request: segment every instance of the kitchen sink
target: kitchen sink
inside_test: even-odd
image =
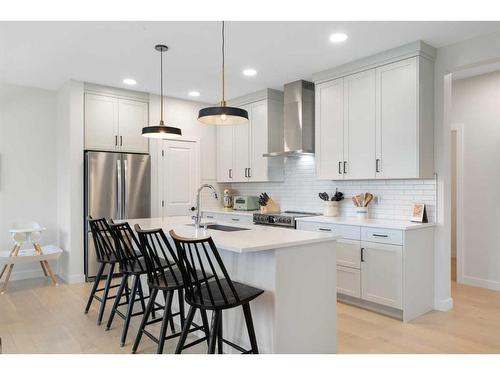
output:
[[[226,232],[240,231],[249,230],[249,228],[236,227],[232,226],[223,225],[217,224],[209,224],[205,227],[208,229],[213,230],[227,231]],[[194,226],[194,224],[188,224],[186,225],[193,226]],[[201,228],[204,228],[204,226],[201,226]]]

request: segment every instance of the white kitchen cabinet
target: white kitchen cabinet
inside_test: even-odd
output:
[[[249,119],[246,124],[230,126],[217,126],[217,182],[248,182],[279,181],[284,179],[283,158],[273,158],[263,157],[265,153],[279,151],[283,146],[283,92],[268,89],[263,91],[245,96],[231,101],[228,105],[239,107],[248,111]]]
[[[234,131],[233,126],[219,126],[217,129],[217,182],[233,182],[233,143],[234,137],[233,135]]]
[[[362,257],[361,258],[361,298],[365,300],[400,309],[402,308],[402,297],[403,277],[402,272],[403,268],[402,251],[402,246],[367,242],[363,241],[361,244]]]
[[[236,224],[249,225],[253,224],[253,218],[252,214],[245,214],[230,212],[217,212],[209,210],[203,210],[203,217],[207,222],[212,220],[217,222],[221,221],[222,222],[232,223]]]
[[[337,268],[337,293],[357,298],[361,298],[361,294],[360,269],[351,268],[338,265]]]
[[[148,105],[147,101],[141,100],[134,100],[106,94],[102,94],[94,92],[85,92],[84,118],[85,138],[85,149],[90,150],[117,151],[128,152],[147,153],[149,149],[148,139],[141,135],[142,127],[148,126]]]
[[[315,130],[316,134],[315,138],[316,160],[316,174],[319,179],[343,179],[344,145],[344,79],[340,78],[321,85],[317,86],[315,96],[315,114],[316,126]]]
[[[317,178],[330,180],[426,178],[432,178],[434,170],[433,137],[433,88],[434,82],[433,61],[435,50],[420,41],[401,48],[347,64],[332,70],[316,74],[314,78],[316,86],[316,123],[315,127]]]
[[[342,239],[337,242],[336,253],[337,265],[346,267],[355,268],[359,269],[361,264],[361,246],[359,240],[354,240]]]
[[[118,99],[113,97],[86,93],[84,106],[85,110],[85,148],[94,150],[115,151],[118,146]]]
[[[127,152],[148,153],[148,138],[142,136],[142,128],[148,125],[148,103],[136,100],[118,99],[118,111],[119,119],[118,123],[119,143],[120,151]]]
[[[360,73],[344,77],[344,152],[343,150],[344,157],[342,169],[344,175],[344,179],[369,179],[375,177],[375,93],[375,70],[370,70]]]

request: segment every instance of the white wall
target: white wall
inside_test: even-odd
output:
[[[0,83],[0,250],[4,251],[12,249],[12,243],[8,231],[15,220],[33,220],[46,227],[47,231],[43,233],[42,244],[57,243],[57,229],[55,209],[57,202],[56,135],[56,93],[52,91]],[[42,276],[42,272],[39,264],[28,264],[14,267],[13,279]]]
[[[438,49],[435,68],[435,169],[438,175],[437,220],[435,243],[435,305],[437,309],[444,310],[452,308],[453,302],[451,295],[450,251],[451,211],[450,140],[451,122],[450,114],[451,104],[451,78],[450,73],[471,67],[479,64],[497,61],[500,59],[500,32],[475,38]]]
[[[500,190],[500,154],[499,150],[500,136],[500,71],[475,77],[453,81],[452,88],[452,122],[463,124],[463,178],[463,234],[463,283],[500,290],[500,254],[499,250],[500,238],[500,205],[494,198]]]

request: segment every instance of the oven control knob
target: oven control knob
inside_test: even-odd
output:
[[[271,223],[271,224],[276,222],[276,218],[273,216],[269,216],[268,218],[268,222]]]

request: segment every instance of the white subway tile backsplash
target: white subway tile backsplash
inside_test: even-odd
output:
[[[435,179],[411,180],[372,180],[350,181],[333,181],[317,180],[315,174],[314,157],[307,156],[298,158],[285,158],[285,182],[247,183],[234,183],[230,185],[218,184],[221,191],[227,186],[235,190],[237,194],[248,195],[258,195],[265,191],[280,204],[282,210],[289,210],[319,212],[323,212],[323,202],[318,198],[318,193],[325,191],[329,194],[334,193],[336,188],[345,194],[346,199],[341,202],[340,209],[341,215],[350,216],[355,216],[355,209],[350,198],[359,193],[370,192],[375,195],[374,201],[370,206],[370,216],[374,218],[394,220],[408,220],[411,216],[414,203],[426,203],[428,216],[430,221],[435,221],[436,191]]]

